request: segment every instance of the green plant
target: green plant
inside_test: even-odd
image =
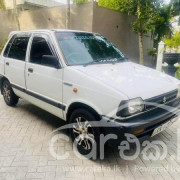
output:
[[[179,64],[176,72],[175,73],[175,77],[179,79],[180,79],[180,64]]]
[[[4,0],[0,0],[0,9],[5,10],[6,10],[5,4]]]
[[[147,51],[149,56],[153,56],[157,55],[157,50],[154,48],[149,49]]]
[[[73,0],[73,2],[79,4],[77,3],[81,4],[79,3],[84,3],[88,1],[89,0]]]
[[[180,46],[180,31],[176,31],[174,35],[170,38],[164,38],[163,40],[168,48],[172,49],[173,48],[177,50],[178,50],[178,49]]]
[[[0,45],[0,51],[2,51],[3,47],[3,46]]]
[[[156,20],[155,24],[155,28],[153,32],[152,32],[154,44],[153,46],[156,48],[158,48],[158,44],[162,39],[166,37],[167,38],[171,37],[173,31],[172,24],[171,20],[173,16],[172,12],[172,8],[170,4],[169,5],[161,6],[158,7],[159,14],[159,18]]]
[[[180,0],[170,0],[170,3],[167,5],[162,5],[158,6],[159,16],[159,17],[155,23],[155,30],[153,32],[154,43],[154,47],[158,48],[158,43],[164,38],[169,38],[171,37],[173,33],[173,29],[172,22],[174,18],[174,17],[178,17],[180,14]],[[180,18],[179,19],[180,21]]]
[[[180,15],[180,0],[171,0],[171,3],[170,4],[172,8],[172,11],[173,17]]]
[[[4,41],[3,45],[0,45],[0,51],[3,51],[1,50],[5,47],[4,46],[8,40],[7,37],[5,40],[4,38]]]

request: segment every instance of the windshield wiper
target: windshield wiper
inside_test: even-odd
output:
[[[118,61],[124,60],[127,61],[129,59],[126,57],[120,57],[122,58],[118,58]]]
[[[95,64],[98,63],[110,63],[115,64],[119,62],[127,61],[129,59],[125,57],[120,57],[122,58],[115,58],[118,60],[114,61],[112,60],[114,59],[100,59],[89,62],[83,65],[85,67],[89,65]]]
[[[120,57],[122,58],[117,58],[117,61],[112,61],[112,64],[114,64],[118,63],[125,62],[129,59],[125,57]]]
[[[98,63],[98,60],[94,60],[94,61],[89,62],[83,65],[85,67],[92,64]]]

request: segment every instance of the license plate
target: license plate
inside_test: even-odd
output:
[[[169,121],[166,123],[162,125],[154,130],[151,137],[152,137],[158,134],[163,131],[168,127],[172,125],[172,124],[178,120],[178,118],[176,118],[172,119],[171,121]]]

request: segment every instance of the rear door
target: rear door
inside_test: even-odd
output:
[[[7,77],[11,84],[20,88],[25,88],[25,64],[27,48],[30,37],[30,35],[26,34],[21,34],[19,35],[14,35],[10,41],[4,54],[5,56],[5,76]]]

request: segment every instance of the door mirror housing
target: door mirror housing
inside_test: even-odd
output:
[[[60,69],[60,66],[59,61],[57,57],[52,55],[43,55],[41,60],[41,64],[44,65],[57,68],[58,69]]]

